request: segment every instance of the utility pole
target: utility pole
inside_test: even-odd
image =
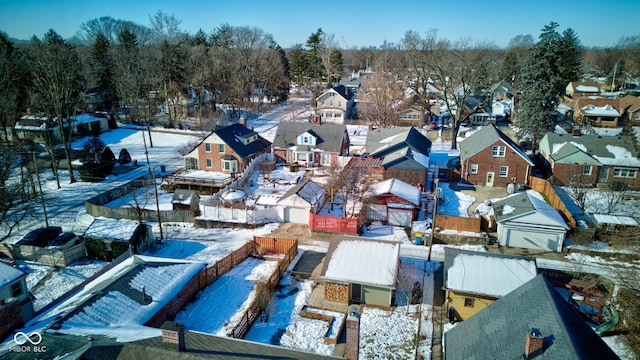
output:
[[[155,170],[150,165],[148,154],[148,152],[144,130],[141,133],[143,138],[143,142],[145,150],[145,154],[147,162],[149,173],[152,177],[153,182],[152,183],[154,190],[158,220],[160,235],[160,241],[164,240],[163,239],[163,233],[159,203],[157,187],[156,181]]]

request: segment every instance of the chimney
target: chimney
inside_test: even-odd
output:
[[[543,351],[543,347],[544,339],[539,329],[534,328],[530,328],[527,334],[525,346],[525,358],[530,359],[542,353]]]
[[[572,136],[577,137],[581,136],[581,131],[579,127],[573,127],[572,130]]]
[[[246,126],[246,118],[242,117],[240,117],[239,122],[241,125]]]
[[[320,125],[321,123],[321,116],[316,115],[315,117],[314,115],[314,124],[316,124]]]
[[[360,316],[358,312],[356,307],[350,307],[348,315],[346,321],[346,347],[345,356],[347,360],[358,360],[359,352],[359,338]]]
[[[179,351],[185,351],[184,325],[176,322],[171,321],[167,321],[161,326],[162,334],[162,342],[165,346],[169,347],[174,350]]]

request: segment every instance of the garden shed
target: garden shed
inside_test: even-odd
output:
[[[152,229],[150,225],[129,220],[122,219],[118,220],[108,219],[95,219],[84,234],[85,245],[89,256],[101,259],[111,260],[117,257],[129,249],[130,245],[133,249],[134,253],[141,253],[154,245],[154,237],[152,233]]]
[[[406,227],[411,225],[413,220],[417,219],[420,203],[420,199],[421,193],[420,189],[405,182],[394,178],[391,178],[378,183],[371,186],[370,192],[373,197],[373,202],[367,207],[367,219],[375,221],[386,221],[389,225],[402,226]]]
[[[327,255],[328,260],[323,271],[324,287],[325,292],[324,296],[325,300],[349,303],[369,304],[383,306],[391,306],[396,285],[396,280],[399,267],[399,258],[400,244],[396,242],[361,240],[350,239],[337,242],[332,242]]]
[[[171,201],[173,210],[187,210],[196,212],[199,212],[199,206],[200,198],[198,194],[194,190],[180,189],[176,189],[174,193]]]

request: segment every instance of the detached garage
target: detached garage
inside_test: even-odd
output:
[[[374,201],[368,205],[367,212],[367,219],[374,221],[386,221],[389,225],[402,226],[404,227],[411,226],[413,220],[416,220],[420,204],[420,197],[421,193],[420,189],[395,178],[392,178],[373,185],[370,191]]]
[[[303,224],[309,224],[310,220],[310,212],[316,213],[323,207],[325,200],[325,190],[315,182],[306,180],[292,188],[286,193],[282,197],[277,203],[279,216],[283,222],[287,222]]]
[[[507,246],[558,252],[562,250],[568,226],[558,211],[545,201],[540,193],[532,190],[510,196],[494,203],[494,209],[497,225],[498,238],[500,246]]]

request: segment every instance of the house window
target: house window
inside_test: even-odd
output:
[[[471,174],[478,174],[478,170],[479,166],[478,164],[471,164],[470,171]]]
[[[13,297],[17,297],[22,294],[22,287],[20,282],[18,282],[11,285],[11,292]]]
[[[237,171],[237,161],[235,160],[222,160],[222,169],[226,171],[235,172]]]
[[[308,144],[309,142],[309,138],[307,136],[303,136],[303,144]]]
[[[296,156],[296,160],[299,161],[307,161],[307,153],[297,153]]]
[[[499,171],[499,176],[502,177],[507,177],[508,173],[509,166],[500,166]]]
[[[616,168],[615,167],[613,176],[615,177],[624,178],[636,178],[637,169],[627,168]]]
[[[474,300],[473,298],[465,297],[464,302],[464,306],[466,307],[473,308],[474,306]]]
[[[207,168],[211,168],[212,166],[212,159],[208,158],[206,160],[206,166]]]
[[[582,169],[582,175],[584,176],[588,176],[592,174],[592,166],[590,165],[584,165]]]
[[[224,153],[225,151],[225,145],[223,144],[219,144],[219,153]]]
[[[205,143],[205,151],[207,152],[211,152],[211,144],[209,143]]]
[[[492,149],[492,157],[504,157],[506,152],[506,147],[504,146],[493,146]]]
[[[338,103],[338,106],[342,107],[340,106],[342,106],[342,102],[340,100]]]

